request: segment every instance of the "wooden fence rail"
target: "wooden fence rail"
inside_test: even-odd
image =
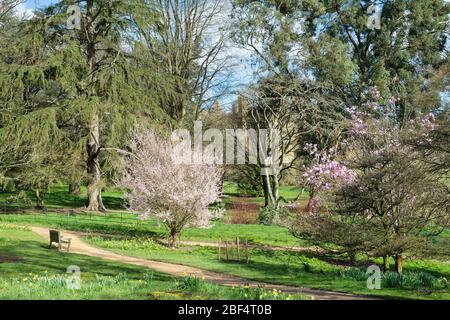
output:
[[[242,244],[240,237],[236,237],[235,239],[231,240],[224,240],[221,238],[218,239],[217,244],[217,252],[219,260],[232,261],[244,261],[248,264],[250,260],[250,256],[248,240],[247,238]],[[222,249],[225,249],[225,255],[223,256]]]

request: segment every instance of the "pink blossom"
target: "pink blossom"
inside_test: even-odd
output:
[[[391,97],[390,97],[388,101],[390,103],[388,104],[394,105],[399,101],[401,100],[397,97],[393,96]]]
[[[208,164],[182,164],[182,159],[174,159],[174,155],[171,142],[155,135],[152,131],[146,131],[135,135],[130,145],[134,155],[127,160],[126,169],[127,174],[120,180],[120,185],[130,191],[126,195],[131,210],[141,212],[141,219],[146,219],[152,216],[156,217],[170,228],[189,226],[208,227],[211,220],[220,216],[220,211],[209,210],[208,206],[218,201],[221,191],[222,168],[216,165]]]
[[[304,147],[304,149],[309,155],[313,156],[317,154],[317,146],[316,144],[306,143]]]
[[[322,191],[327,190],[337,183],[348,183],[352,181],[354,177],[354,173],[343,164],[337,161],[331,159],[335,153],[334,148],[330,151],[324,151],[316,154],[311,165],[306,169],[302,175],[302,184],[312,186],[315,191]]]
[[[435,122],[435,118],[434,114],[430,113],[425,116],[426,117],[421,118],[419,123],[421,127],[425,130],[430,131],[434,130],[436,126]]]
[[[377,87],[378,86],[375,86],[370,89],[370,94],[373,101],[377,101],[381,100],[382,97],[380,92]]]
[[[365,104],[369,111],[374,112],[379,111],[380,107],[378,103],[376,102],[369,102]]]
[[[352,120],[352,125],[349,132],[350,136],[355,136],[363,134],[367,131],[367,125],[365,121],[367,114],[363,112],[359,111],[357,111],[355,107],[350,107],[345,109],[346,111],[350,116]]]

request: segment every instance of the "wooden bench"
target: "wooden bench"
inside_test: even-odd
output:
[[[50,241],[49,248],[51,248],[53,242],[54,243],[58,244],[58,249],[61,250],[62,244],[67,244],[67,252],[69,252],[71,242],[71,238],[63,239],[63,237],[58,230],[50,230]]]

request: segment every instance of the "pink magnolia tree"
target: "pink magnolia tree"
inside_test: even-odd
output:
[[[153,216],[162,221],[167,228],[170,236],[169,241],[170,246],[175,247],[180,234],[184,228],[189,226],[208,227],[211,220],[221,216],[221,209],[210,210],[208,206],[218,201],[221,194],[222,167],[213,164],[205,164],[203,163],[215,163],[204,158],[208,155],[203,155],[203,161],[192,161],[188,165],[186,159],[180,159],[187,154],[175,153],[171,141],[157,135],[151,131],[144,131],[135,134],[130,145],[133,156],[128,157],[126,165],[126,173],[119,184],[128,190],[126,197],[130,210],[142,212],[140,218],[145,219]]]
[[[318,151],[317,145],[311,144],[306,144],[304,149],[306,150],[313,159],[310,165],[307,167],[302,175],[302,184],[310,187],[310,196],[307,207],[307,213],[313,213],[317,212],[319,201],[317,197],[318,193],[329,190],[334,185],[338,183],[350,183],[354,178],[354,172],[346,167],[343,163],[336,160],[336,151],[333,149],[322,151]]]
[[[372,256],[383,257],[385,269],[389,269],[389,257],[395,257],[396,272],[402,272],[402,261],[405,252],[417,252],[427,250],[427,241],[449,226],[450,218],[447,208],[449,199],[448,188],[443,178],[445,174],[434,169],[429,155],[425,157],[417,146],[430,144],[436,125],[434,117],[431,113],[410,121],[401,126],[397,124],[392,116],[395,107],[396,99],[392,98],[387,106],[369,101],[361,111],[351,107],[347,110],[350,120],[348,137],[340,146],[338,154],[334,149],[319,152],[314,144],[305,146],[313,158],[310,166],[306,168],[302,178],[304,184],[310,185],[313,191],[310,201],[308,215],[300,214],[293,228],[295,233],[304,238],[312,240],[316,244],[334,251],[339,250],[354,257],[357,252],[362,252]],[[375,89],[372,94],[377,97]]]
[[[318,150],[318,145],[306,143],[304,149],[312,160],[308,166],[304,168],[304,172],[301,178],[301,185],[310,187],[310,194],[307,207],[307,212],[311,214],[317,213],[320,193],[325,192],[338,185],[345,185],[354,181],[356,174],[353,170],[348,168],[343,157],[338,161],[339,156],[336,148],[331,148],[327,150]],[[358,110],[354,107],[350,107],[345,110],[350,119],[350,123],[348,131],[348,138],[341,143],[341,151],[345,152],[354,147],[356,139],[363,137],[368,133],[369,123],[374,120],[377,113],[385,115],[386,113],[380,103],[382,97],[376,86],[369,90],[369,98],[367,102],[362,105],[362,110]],[[389,106],[394,106],[397,101],[396,97],[391,97],[388,102]]]

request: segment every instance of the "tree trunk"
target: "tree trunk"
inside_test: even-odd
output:
[[[175,248],[177,244],[178,234],[176,228],[172,228],[171,230],[170,228],[170,236],[168,244],[170,248]]]
[[[270,177],[268,174],[267,170],[266,169],[263,176],[264,190],[266,202],[269,202],[266,206],[270,204],[275,204],[275,200],[272,191],[272,189],[270,181]]]
[[[264,200],[265,202],[264,207],[265,207],[269,206],[270,202],[269,190],[267,189],[267,185],[265,179],[264,175],[263,177],[262,175],[264,195]]]
[[[69,194],[72,195],[79,195],[80,193],[80,184],[77,182],[73,182],[69,184]]]
[[[260,164],[261,173],[263,181],[265,197],[266,206],[268,206],[268,204],[269,200],[271,204],[275,204],[275,200],[273,195],[272,190],[269,173],[269,168],[267,164],[266,163],[267,161],[265,157],[265,148],[263,148],[263,144],[261,140],[261,137],[259,137],[258,142],[258,150],[260,154],[259,160]]]
[[[274,200],[274,203],[278,209],[279,207],[280,198],[279,193],[279,186],[278,175],[274,174],[272,177],[273,181],[272,186],[272,192]]]
[[[395,269],[397,273],[402,273],[403,269],[403,256],[400,254],[396,254],[395,257]]]
[[[39,191],[41,190],[35,190],[36,200],[37,198],[35,209],[41,210],[44,209],[44,198],[43,200],[44,194]]]
[[[308,213],[312,213],[315,209],[316,203],[314,202],[316,202],[314,189],[311,189],[311,193],[310,191],[307,207],[306,210]]]
[[[89,129],[90,137],[88,141],[87,148],[88,159],[87,162],[88,184],[87,189],[88,202],[87,209],[90,211],[98,211],[105,212],[106,210],[103,204],[101,194],[101,176],[100,169],[99,152],[100,146],[98,142],[99,140],[99,128],[98,115],[95,109]]]
[[[384,271],[386,272],[390,270],[389,256],[388,255],[384,255],[386,256],[383,256],[383,263]]]
[[[103,204],[101,194],[101,183],[100,162],[99,158],[100,154],[100,127],[98,105],[92,105],[90,121],[88,127],[89,137],[87,143],[87,163],[88,183],[87,192],[88,200],[87,209],[90,211],[101,211],[105,213],[106,209]],[[92,89],[87,94],[91,96],[96,96],[95,87],[95,71],[97,63],[96,61],[95,32],[95,25],[94,0],[88,0],[86,4],[87,11],[86,18],[87,48],[87,62],[89,69],[89,81]]]

